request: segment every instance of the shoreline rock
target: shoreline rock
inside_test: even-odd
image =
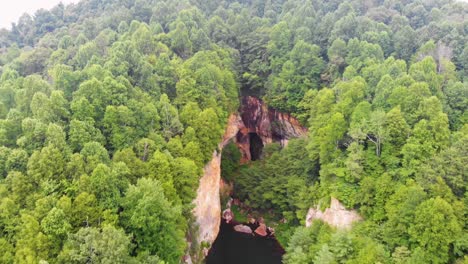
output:
[[[235,226],[234,225],[234,230],[237,232],[249,234],[252,234],[252,230],[249,226],[240,224]]]
[[[260,236],[264,237],[268,235],[267,231],[267,227],[264,223],[260,223],[259,227],[254,231],[255,233],[256,234]]]

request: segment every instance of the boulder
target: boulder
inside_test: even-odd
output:
[[[238,225],[234,226],[234,230],[237,232],[245,233],[248,234],[252,234],[252,229],[248,226],[240,224],[241,225]]]
[[[263,236],[261,237],[267,236],[268,232],[267,234],[267,227],[264,223],[260,223],[258,228],[254,231],[256,235]]]
[[[331,202],[330,208],[325,209],[325,211],[321,211],[318,206],[315,208],[310,208],[307,214],[306,219],[306,227],[308,227],[312,224],[313,220],[318,219],[334,227],[341,229],[350,229],[354,222],[362,220],[362,217],[354,210],[348,210],[336,199],[332,197]]]

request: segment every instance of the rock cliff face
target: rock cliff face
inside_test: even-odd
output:
[[[306,227],[308,227],[312,224],[313,220],[317,219],[321,220],[334,227],[342,229],[350,229],[354,222],[362,220],[361,216],[354,210],[347,210],[336,198],[331,198],[331,203],[330,208],[328,208],[323,212],[317,208],[310,208],[307,214],[306,219]]]
[[[221,220],[220,190],[221,174],[221,152],[218,153],[215,149],[212,160],[204,167],[204,174],[200,180],[199,186],[197,192],[197,196],[194,201],[195,207],[193,212],[196,218],[196,221],[199,227],[198,236],[198,243],[207,242],[211,244],[217,237]],[[229,118],[223,139],[218,146],[220,150],[237,134],[239,125],[242,123],[238,115],[233,114]]]
[[[197,192],[197,196],[194,202],[195,207],[193,211],[199,228],[198,235],[198,243],[207,242],[211,245],[218,235],[221,219],[220,191],[221,171],[221,152],[223,148],[232,138],[242,153],[242,158],[241,162],[246,162],[252,159],[252,153],[255,152],[253,156],[258,156],[256,148],[272,142],[280,142],[284,147],[290,138],[302,136],[306,134],[307,130],[301,126],[297,120],[288,114],[278,112],[273,109],[267,107],[260,99],[253,97],[244,97],[238,114],[232,114],[229,118],[228,123],[223,138],[219,144],[219,151],[214,151],[212,160],[204,167],[204,174],[201,179]],[[256,147],[252,148],[253,143]]]
[[[242,98],[242,102],[240,111],[240,115],[244,126],[239,127],[239,131],[236,136],[236,142],[242,154],[242,163],[256,158],[252,156],[254,154],[251,147],[257,137],[261,139],[260,143],[264,145],[274,142],[278,142],[283,146],[287,145],[288,139],[302,136],[306,134],[307,130],[299,124],[298,120],[287,113],[282,113],[266,106],[261,99],[248,96]]]

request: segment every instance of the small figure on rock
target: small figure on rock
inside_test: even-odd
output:
[[[275,229],[271,227],[267,227],[267,231],[269,232],[269,236],[274,236],[275,232]]]
[[[230,208],[229,208],[225,210],[224,209],[222,216],[224,220],[225,218],[226,223],[230,223],[232,220],[234,216]]]

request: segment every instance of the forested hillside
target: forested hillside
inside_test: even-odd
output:
[[[230,167],[223,176],[233,182],[238,196],[255,209],[274,211],[279,217],[286,218],[295,230],[286,245],[285,263],[468,263],[468,84],[468,4],[450,0],[430,1],[392,0],[288,0],[82,0],[77,4],[39,11],[33,15],[23,15],[11,30],[0,30],[0,263],[183,263],[183,256],[200,252],[192,212],[195,194],[202,171],[221,139],[229,114],[237,111],[241,94],[260,97],[271,107],[296,116],[309,130],[309,137],[292,140],[284,150],[273,144],[266,147],[264,157],[246,166],[238,166],[233,148]],[[308,208],[317,206],[326,207],[331,197],[337,198],[348,208],[355,208],[364,219],[349,231],[337,230],[321,222],[314,222],[310,228],[302,228]]]

